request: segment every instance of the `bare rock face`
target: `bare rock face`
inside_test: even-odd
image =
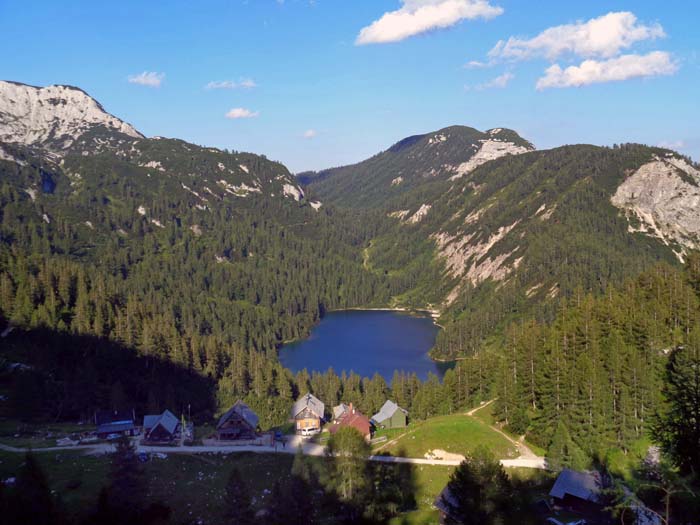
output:
[[[678,258],[683,261],[686,249],[700,249],[700,172],[683,159],[669,152],[665,157],[655,156],[653,160],[643,165],[620,185],[611,199],[612,204],[625,212],[628,219],[630,232],[640,232],[660,239],[664,244],[672,246]]]
[[[470,159],[456,167],[456,174],[451,177],[450,180],[456,180],[474,171],[477,167],[491,160],[494,160],[507,155],[516,155],[525,153],[536,150],[533,145],[520,145],[506,139],[499,138],[500,128],[488,131],[489,138],[479,140],[479,145],[478,149]]]
[[[105,111],[99,103],[83,91],[75,87],[57,85],[40,88],[13,82],[0,81],[0,142],[20,144],[26,146],[37,146],[56,153],[64,152],[83,134],[97,128],[126,135],[133,138],[144,138],[141,134],[129,124],[124,122]]]

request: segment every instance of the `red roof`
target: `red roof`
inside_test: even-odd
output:
[[[352,412],[348,412],[340,419],[336,425],[331,426],[329,430],[331,433],[335,433],[339,427],[348,426],[354,428],[360,432],[362,436],[366,436],[370,434],[370,421],[365,415],[356,410]]]

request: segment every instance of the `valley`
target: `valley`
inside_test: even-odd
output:
[[[682,475],[692,475],[696,457],[674,450],[658,418],[670,413],[675,378],[692,370],[697,358],[700,304],[697,207],[700,170],[690,159],[665,148],[630,143],[607,147],[574,144],[541,151],[511,129],[456,126],[406,138],[358,164],[296,175],[263,155],[200,146],[176,139],[148,137],[109,113],[83,90],[67,86],[36,87],[0,81],[0,415],[6,428],[0,474],[23,481],[45,468],[50,488],[65,496],[75,521],[102,516],[100,485],[119,493],[120,460],[156,489],[145,492],[156,516],[163,503],[176,523],[216,523],[225,507],[216,502],[253,490],[252,512],[283,513],[276,502],[302,501],[329,516],[340,507],[340,522],[429,523],[437,520],[441,490],[463,469],[479,463],[482,484],[513,494],[522,517],[535,524],[531,498],[546,496],[558,471],[602,469],[631,485],[643,460],[660,445]],[[80,457],[76,451],[40,451],[48,438],[24,437],[50,423],[90,429],[105,457]],[[201,433],[187,445],[146,448],[146,417],[163,422],[168,441],[190,424]],[[115,445],[96,419],[102,413],[127,414],[130,438]],[[140,467],[138,454],[165,454]],[[38,450],[19,463],[28,442]],[[308,454],[289,457],[299,443]],[[190,499],[181,495],[192,485],[198,493]],[[212,451],[228,451],[227,458],[206,455]]]

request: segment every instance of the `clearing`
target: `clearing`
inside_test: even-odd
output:
[[[467,455],[480,445],[486,446],[498,459],[516,458],[519,454],[515,446],[503,435],[477,419],[460,414],[435,417],[422,422],[413,423],[406,428],[404,432],[395,437],[396,431],[392,431],[389,441],[380,445],[375,449],[375,453],[386,453],[396,456],[401,456],[413,458],[422,458],[441,455],[439,451],[443,451],[449,454]]]

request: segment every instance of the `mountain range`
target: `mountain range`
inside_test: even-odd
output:
[[[409,289],[393,300],[417,307],[427,306],[441,311],[444,328],[432,355],[447,358],[465,354],[503,326],[504,322],[527,314],[551,318],[560,298],[571,297],[578,289],[598,292],[661,261],[671,264],[682,262],[689,251],[698,249],[700,237],[700,170],[691,160],[669,150],[634,144],[605,147],[574,145],[539,151],[513,131],[501,128],[480,132],[472,128],[455,126],[432,133],[409,137],[359,164],[299,175],[306,187],[330,206],[381,214],[394,223],[384,234],[373,239],[365,254],[365,265],[385,274],[412,273]]]
[[[175,139],[149,138],[108,112],[81,89],[67,86],[36,87],[0,81],[0,173],[11,198],[4,207],[4,222],[19,218],[23,226],[41,224],[52,244],[48,252],[98,264],[108,247],[170,236],[197,242],[215,264],[233,264],[250,279],[239,294],[226,294],[239,308],[255,310],[264,304],[283,316],[286,310],[306,320],[288,333],[300,334],[329,307],[375,305],[434,309],[440,313],[443,329],[432,355],[449,359],[469,353],[511,319],[532,315],[551,318],[561,300],[580,290],[600,291],[661,261],[674,265],[700,246],[700,170],[691,160],[667,149],[631,144],[602,147],[580,144],[539,151],[515,131],[499,127],[482,132],[462,125],[406,138],[358,164],[293,175],[282,165],[259,155],[203,147]],[[302,273],[317,265],[342,263],[352,268],[345,279],[326,274],[316,287],[322,295],[311,300],[299,289],[293,309],[273,307],[287,291],[263,301],[254,293],[262,262],[254,254],[272,243],[282,242],[265,261],[266,271],[276,272],[280,259],[293,258],[298,242],[306,244],[316,261],[302,264]],[[222,237],[222,226],[233,227],[230,221],[238,221],[240,246]],[[250,244],[262,222],[275,230],[254,248]],[[270,341],[272,347],[290,335],[279,331]],[[350,298],[348,289],[364,290]],[[161,249],[159,257],[171,257]]]

